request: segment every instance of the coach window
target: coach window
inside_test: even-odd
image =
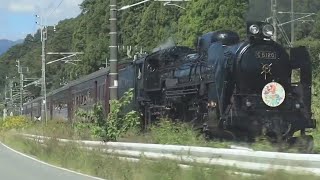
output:
[[[98,98],[99,96],[99,101],[103,100],[102,99],[103,89],[101,84],[99,87],[99,94]]]
[[[102,95],[102,99],[104,99],[105,95],[105,86],[102,86],[102,93],[103,91]]]
[[[97,101],[99,101],[100,91],[100,86],[97,86],[97,94],[96,98],[97,96]]]
[[[142,74],[142,64],[139,64],[138,68],[137,77],[138,80],[141,80]]]
[[[85,96],[81,95],[81,102],[82,106],[84,102],[84,97]]]
[[[91,89],[89,89],[87,93],[86,98],[88,103],[91,103],[91,98],[90,93]]]

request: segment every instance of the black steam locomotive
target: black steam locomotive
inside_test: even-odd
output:
[[[264,22],[247,22],[247,38],[241,42],[237,33],[230,31],[219,31],[207,33],[198,39],[197,50],[184,47],[175,47],[162,50],[149,55],[135,64],[141,74],[137,81],[136,91],[137,99],[141,110],[144,114],[145,124],[150,123],[160,116],[167,116],[174,119],[190,122],[209,135],[223,135],[231,138],[244,137],[251,139],[260,135],[265,135],[273,140],[291,140],[295,132],[300,131],[302,136],[312,142],[312,137],[306,135],[306,128],[316,128],[316,121],[312,119],[311,104],[311,83],[312,77],[310,57],[305,47],[290,48],[288,53],[286,49],[271,39],[274,32],[273,26]],[[301,80],[295,83],[292,71],[301,72],[296,78]]]
[[[311,85],[312,77],[310,57],[305,47],[299,47],[287,49],[275,42],[271,38],[274,32],[273,26],[264,22],[247,22],[247,38],[241,42],[237,33],[230,31],[219,31],[211,32],[199,37],[196,49],[180,46],[160,50],[151,54],[137,58],[132,62],[119,69],[119,96],[130,88],[134,87],[135,96],[134,101],[135,106],[143,115],[142,124],[146,127],[161,117],[168,117],[174,120],[189,122],[209,136],[213,136],[233,138],[245,137],[250,140],[260,135],[264,135],[274,140],[291,141],[295,132],[300,131],[303,138],[309,140],[309,145],[313,143],[312,136],[305,135],[307,128],[316,128],[316,121],[312,119],[311,104]],[[101,102],[107,115],[109,108],[109,85],[108,70],[103,69],[70,83],[65,86],[50,93],[47,98],[49,117],[56,117],[72,119],[77,108],[90,109],[96,102]],[[41,97],[24,105],[24,114],[39,118],[41,110]],[[301,72],[293,78],[294,72]],[[294,82],[297,79],[301,81]]]

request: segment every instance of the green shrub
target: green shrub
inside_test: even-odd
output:
[[[140,121],[140,117],[139,113],[135,111],[131,111],[127,113],[124,112],[126,107],[130,104],[133,98],[133,89],[128,90],[130,91],[124,93],[123,97],[118,100],[111,100],[111,107],[107,119],[104,118],[103,113],[103,107],[99,104],[95,105],[93,111],[86,112],[82,110],[77,111],[77,116],[83,118],[88,121],[84,122],[79,122],[75,124],[76,129],[80,130],[88,128],[91,129],[92,136],[101,137],[104,141],[112,140],[116,140],[122,135],[129,131],[131,129],[135,128],[139,125]]]
[[[204,138],[201,137],[203,136],[199,136],[199,133],[194,130],[193,130],[191,126],[185,123],[175,123],[170,120],[166,119],[160,119],[160,121],[156,124],[151,126],[151,134],[152,138],[155,143],[166,144],[177,144],[190,145],[194,145],[199,144],[204,142]]]
[[[0,126],[1,129],[4,130],[19,129],[26,128],[29,124],[29,123],[25,117],[21,116],[10,116],[5,119],[6,120],[1,121]]]

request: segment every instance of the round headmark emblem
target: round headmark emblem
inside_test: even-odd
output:
[[[285,98],[285,91],[282,85],[276,82],[271,82],[264,86],[263,90],[262,91],[262,98],[265,104],[271,107],[276,107],[282,104]]]

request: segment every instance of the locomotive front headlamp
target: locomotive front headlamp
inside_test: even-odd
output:
[[[274,32],[274,27],[272,25],[268,24],[267,24],[263,26],[262,31],[263,35],[269,37],[273,36]]]
[[[260,26],[253,24],[255,25],[251,25],[249,28],[249,31],[253,34],[255,35],[259,33],[260,32],[259,27]]]

